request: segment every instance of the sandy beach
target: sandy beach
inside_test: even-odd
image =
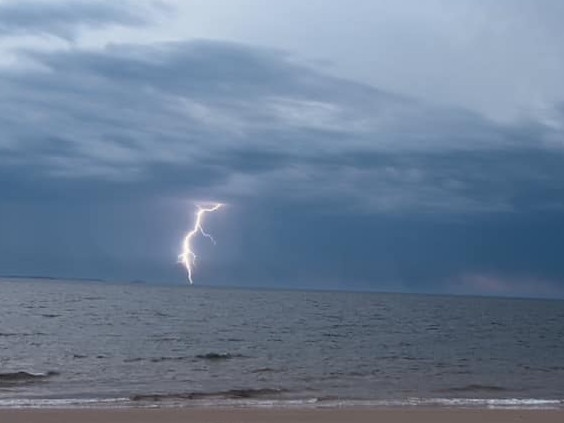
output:
[[[267,410],[253,409],[126,409],[102,410],[96,409],[70,410],[21,409],[17,410],[0,410],[0,422],[5,423],[175,423],[197,422],[198,423],[338,423],[343,422],[362,423],[375,422],[398,423],[418,422],[425,423],[475,423],[507,423],[511,422],[532,423],[559,423],[564,421],[564,410],[504,410],[450,409],[379,409],[369,410],[365,409],[283,410],[271,409]]]

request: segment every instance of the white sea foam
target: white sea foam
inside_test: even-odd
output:
[[[340,400],[321,400],[317,398],[309,398],[305,399],[291,399],[269,400],[262,399],[244,400],[224,400],[204,401],[190,404],[191,406],[210,407],[230,407],[285,408],[383,408],[426,407],[467,408],[510,409],[557,409],[564,408],[564,400],[552,399],[538,399],[530,398],[518,399],[514,398],[500,399],[486,399],[464,398],[453,399],[449,398],[419,398],[372,400],[356,400],[352,399]]]
[[[393,400],[342,401],[342,406],[373,407],[441,407],[464,408],[478,408],[499,409],[503,408],[510,409],[551,409],[564,407],[564,400],[552,399],[518,398],[485,399],[479,398],[407,398],[409,399]]]
[[[19,409],[24,408],[44,409],[47,408],[79,408],[102,407],[116,408],[122,406],[126,406],[129,400],[128,398],[67,398],[47,399],[41,398],[25,399],[20,398],[16,399],[0,399],[0,408],[4,409],[11,408]]]
[[[353,399],[339,400],[335,399],[323,400],[315,398],[277,399],[220,399],[190,400],[174,399],[156,402],[151,401],[133,402],[128,398],[60,398],[56,399],[0,399],[0,408],[107,408],[151,408],[155,407],[162,408],[187,407],[200,408],[308,408],[384,408],[427,407],[466,408],[508,409],[564,409],[564,400],[552,399],[519,398],[493,399],[459,398],[417,398],[370,400],[357,400]]]

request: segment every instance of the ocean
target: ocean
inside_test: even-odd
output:
[[[0,281],[0,407],[216,407],[220,406],[265,407],[410,407],[426,406],[510,408],[564,408],[564,301],[394,294],[205,288],[200,286],[162,286],[28,280]]]

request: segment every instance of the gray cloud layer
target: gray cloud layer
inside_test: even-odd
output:
[[[17,184],[36,179],[48,187],[87,183],[118,186],[142,185],[160,192],[191,197],[238,198],[274,198],[281,201],[307,201],[361,211],[513,211],[562,207],[561,192],[564,175],[560,128],[532,122],[514,126],[501,126],[464,110],[441,109],[355,83],[330,77],[300,65],[284,53],[219,42],[198,41],[149,46],[115,46],[99,51],[70,50],[66,52],[26,53],[35,66],[27,69],[3,69],[1,76],[0,124],[2,128],[0,169],[10,177],[4,183]]]
[[[329,72],[430,101],[465,106],[503,120],[519,119],[524,115],[541,116],[553,103],[564,101],[564,84],[561,76],[564,72],[564,7],[560,0],[404,0],[400,1],[378,0],[321,0],[272,2],[241,0],[208,0],[199,2],[171,0],[181,8],[177,33],[215,39],[224,39],[287,49],[307,58],[326,59],[325,67]]]
[[[97,28],[115,25],[130,26],[136,26],[148,24],[149,20],[146,13],[148,5],[142,2],[133,3],[128,1],[112,1],[64,0],[53,2],[40,2],[32,0],[9,0],[0,3],[0,36],[35,35],[51,35],[67,39],[73,39],[80,28],[85,27]]]

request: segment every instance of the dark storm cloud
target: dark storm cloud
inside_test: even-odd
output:
[[[145,5],[128,1],[122,2],[108,1],[64,0],[51,2],[32,0],[10,0],[0,3],[0,36],[27,35],[51,35],[67,39],[73,39],[78,29],[82,27],[89,27],[94,28],[114,25],[131,26],[146,25],[149,21],[145,14],[141,13]]]
[[[26,178],[36,177],[53,186],[111,184],[122,187],[141,183],[155,191],[198,196],[206,192],[231,198],[239,196],[274,197],[281,201],[327,201],[361,211],[399,211],[420,208],[430,211],[499,211],[562,206],[558,193],[563,180],[561,151],[548,143],[552,131],[539,124],[520,128],[497,125],[467,111],[440,109],[354,83],[329,77],[294,62],[291,57],[279,52],[225,43],[200,41],[149,46],[115,46],[100,51],[28,52],[25,56],[36,64],[32,68],[3,71],[0,83],[4,95],[1,106],[4,135],[0,145],[6,153],[1,161],[5,172],[14,171],[13,180],[24,166]]]
[[[23,231],[31,244],[38,234],[72,243],[76,237],[91,239],[84,252],[67,248],[62,256],[74,256],[78,267],[126,277],[120,262],[143,261],[143,274],[170,276],[173,265],[163,256],[174,258],[174,247],[187,222],[174,221],[171,211],[156,210],[161,199],[216,200],[231,203],[230,216],[237,216],[241,234],[220,231],[230,252],[218,251],[213,266],[201,262],[200,275],[229,284],[236,273],[243,283],[369,288],[459,292],[487,288],[511,291],[508,279],[517,272],[521,281],[542,280],[545,292],[564,278],[564,268],[554,256],[525,260],[536,251],[564,248],[538,216],[551,212],[551,222],[560,227],[559,213],[564,205],[564,160],[560,114],[551,124],[531,122],[502,126],[468,111],[441,108],[326,75],[281,52],[221,42],[195,41],[146,46],[113,46],[99,50],[74,49],[55,52],[21,51],[25,65],[0,70],[0,186],[4,223],[28,207],[51,210],[19,229],[7,223],[3,233]],[[94,218],[113,230],[80,232]],[[520,235],[509,237],[511,244],[495,243],[500,227]],[[526,228],[535,228],[552,240],[550,246],[527,234]],[[13,245],[2,244],[0,253],[18,254]],[[510,226],[504,223],[508,216],[518,216]],[[57,222],[44,216],[68,216]],[[71,209],[82,217],[73,223]],[[145,248],[125,240],[132,236]],[[122,208],[104,205],[122,203]],[[512,262],[526,263],[512,268]]]

